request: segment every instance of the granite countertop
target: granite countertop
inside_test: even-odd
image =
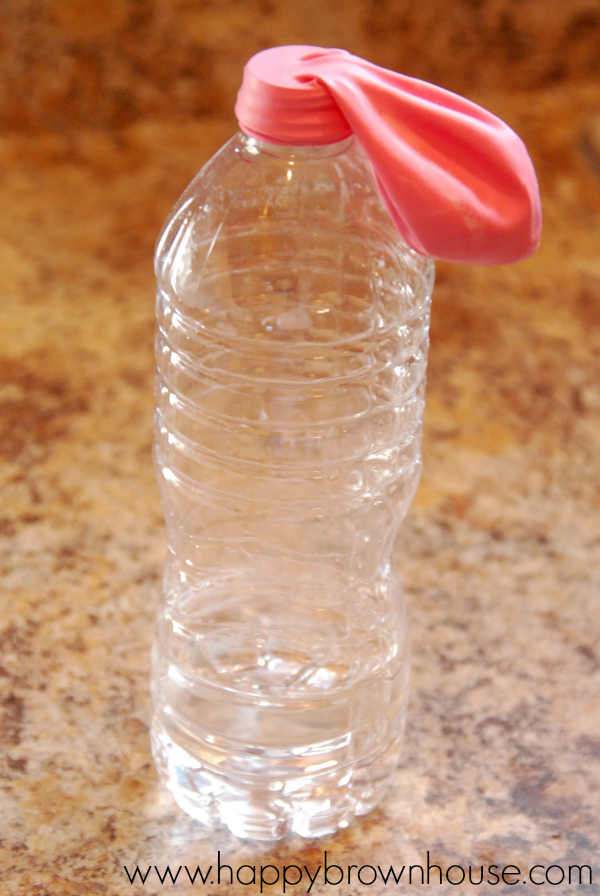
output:
[[[10,133],[0,138],[1,430],[1,557],[3,584],[0,635],[0,892],[12,896],[155,894],[166,890],[154,873],[131,886],[122,867],[207,866],[221,862],[318,867],[324,858],[341,865],[420,865],[427,855],[440,866],[591,864],[595,881],[582,892],[600,893],[600,226],[600,180],[582,146],[586,118],[600,107],[600,87],[577,84],[521,94],[494,93],[473,97],[507,119],[525,137],[539,171],[545,208],[544,243],[533,259],[511,267],[478,270],[439,265],[434,301],[423,480],[397,548],[413,626],[413,688],[403,756],[393,791],[377,811],[323,842],[295,840],[275,846],[238,841],[225,830],[211,833],[186,817],[158,783],[149,751],[148,666],[165,540],[151,457],[153,350],[152,246],[161,222],[189,178],[235,128],[231,121],[141,120],[118,132]],[[190,884],[180,874],[174,892],[258,893],[259,887]],[[340,887],[337,892],[383,894],[391,889],[381,883]],[[467,893],[476,888],[437,884],[435,892]],[[311,893],[330,892],[319,877]],[[491,892],[513,892],[502,883]],[[306,884],[285,892],[305,893]]]

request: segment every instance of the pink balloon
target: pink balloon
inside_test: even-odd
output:
[[[541,206],[535,170],[522,140],[502,120],[466,99],[429,83],[388,71],[342,50],[302,46],[275,47],[257,54],[247,63],[235,111],[243,131],[269,142],[294,145],[315,145],[336,142],[354,132],[368,156],[382,196],[400,233],[410,246],[426,256],[462,264],[491,265],[513,262],[530,256],[539,244],[541,228]]]

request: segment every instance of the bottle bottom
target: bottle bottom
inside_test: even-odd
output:
[[[282,594],[278,580],[238,575],[213,577],[168,598],[159,618],[157,638],[152,650],[153,750],[159,772],[182,808],[195,819],[211,827],[224,825],[241,838],[277,840],[293,834],[309,838],[324,836],[347,826],[353,817],[371,811],[387,792],[398,760],[408,694],[409,659],[405,617],[399,582],[387,574],[349,596],[321,583],[319,588],[296,588]]]
[[[315,838],[331,834],[348,826],[354,816],[367,814],[379,803],[389,789],[397,763],[400,749],[400,736],[377,751],[347,766],[324,770],[308,775],[299,773],[294,777],[277,780],[267,770],[262,781],[255,770],[250,774],[226,772],[194,756],[175,741],[168,730],[169,720],[155,716],[152,728],[152,748],[157,769],[162,780],[172,792],[177,803],[186,813],[199,822],[213,828],[224,825],[238,838],[274,841],[296,834],[306,838]],[[290,765],[298,766],[298,754],[289,756]],[[248,765],[252,764],[252,757],[248,757]],[[280,753],[277,765],[283,758]]]

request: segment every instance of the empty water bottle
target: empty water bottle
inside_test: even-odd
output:
[[[386,160],[399,144],[373,126],[386,104],[412,106],[414,97],[391,75],[341,51],[289,46],[261,53],[248,64],[237,109],[242,129],[204,168],[182,196],[163,230],[155,256],[158,285],[156,460],[170,547],[153,656],[153,748],[158,768],[183,810],[207,825],[225,823],[238,836],[273,840],[294,832],[310,838],[334,831],[374,807],[389,786],[398,758],[407,699],[409,662],[405,607],[391,548],[416,489],[421,467],[421,437],[433,262],[427,255],[489,262],[492,225],[464,225],[465,209],[454,211],[455,226],[448,235],[453,197],[442,180],[437,186],[439,219],[431,220],[432,190],[413,205],[420,174],[412,170],[410,185],[400,183],[415,160]],[[443,118],[449,107],[439,105],[438,88],[418,83],[432,109],[412,113]],[[345,97],[348,69],[353,77],[355,96]],[[496,249],[497,260],[504,260],[510,235]]]

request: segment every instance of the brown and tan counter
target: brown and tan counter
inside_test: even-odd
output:
[[[527,141],[541,176],[546,233],[537,256],[517,266],[484,270],[439,267],[432,330],[423,482],[397,548],[413,626],[413,690],[403,759],[392,793],[379,809],[335,838],[270,846],[239,841],[225,831],[210,833],[187,818],[158,785],[149,750],[148,657],[165,543],[151,457],[153,350],[152,242],[171,204],[200,165],[233,130],[232,122],[207,119],[198,123],[142,120],[119,132],[9,133],[0,138],[1,541],[0,704],[0,893],[10,896],[115,896],[169,891],[153,873],[131,886],[122,867],[213,866],[220,850],[222,863],[318,868],[324,854],[337,865],[407,866],[429,860],[441,866],[592,864],[595,882],[580,892],[600,894],[600,182],[580,145],[587,116],[600,107],[600,88],[574,85],[521,94],[473,96],[507,119]],[[181,873],[173,892],[252,893],[259,887],[191,884]],[[324,887],[320,876],[311,891],[384,894],[392,885]],[[471,892],[471,888],[436,884],[434,892]],[[510,879],[490,892],[513,892]],[[286,892],[305,893],[306,883]]]

